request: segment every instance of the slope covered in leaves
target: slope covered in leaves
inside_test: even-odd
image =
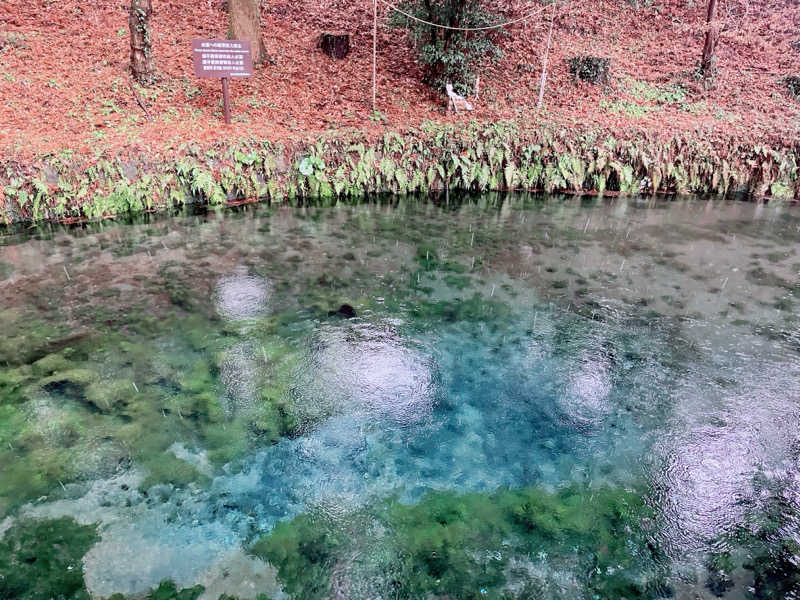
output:
[[[535,108],[550,11],[510,27],[499,41],[505,58],[483,71],[480,97],[471,116],[448,117],[443,113],[443,100],[419,83],[419,70],[404,31],[388,27],[387,7],[380,6],[378,45],[378,119],[371,112],[372,4],[369,0],[263,0],[262,26],[270,61],[251,78],[233,82],[235,123],[227,128],[221,121],[219,81],[194,78],[189,47],[193,37],[225,36],[228,23],[223,0],[154,0],[153,36],[158,85],[137,91],[147,111],[137,101],[128,72],[127,10],[124,2],[84,0],[5,0],[0,6],[0,141],[4,159],[22,160],[68,149],[83,155],[175,149],[188,140],[207,145],[225,138],[294,139],[338,127],[356,127],[376,134],[388,125],[396,130],[429,119],[514,119],[526,123],[546,122],[662,137],[681,131],[752,140],[795,142],[800,136],[800,103],[783,90],[781,78],[800,71],[800,13],[794,0],[720,0],[720,15],[724,25],[718,52],[718,88],[705,92],[692,76],[703,44],[705,4],[680,0],[644,0],[635,7],[625,0],[560,1],[556,7],[550,75],[543,111]],[[564,59],[584,52],[612,58],[612,81],[606,88],[573,82]],[[350,32],[354,51],[343,61],[333,61],[318,50],[315,42],[322,31]],[[488,3],[503,21],[523,15],[536,3],[514,0]]]

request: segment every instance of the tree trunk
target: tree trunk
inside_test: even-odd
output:
[[[706,34],[700,66],[700,71],[702,75],[705,89],[713,89],[716,67],[715,66],[715,50],[719,39],[720,31],[719,25],[713,22],[717,0],[709,0],[707,18]]]
[[[154,70],[152,56],[152,44],[150,22],[150,18],[152,14],[152,0],[131,0],[129,15],[130,43],[131,51],[130,57],[132,74],[136,81],[146,86],[154,82]]]
[[[230,21],[229,38],[250,41],[253,63],[257,65],[262,64],[266,58],[266,50],[261,33],[260,18],[260,0],[228,0],[228,6]]]

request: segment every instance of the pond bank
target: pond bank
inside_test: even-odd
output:
[[[222,142],[208,148],[187,144],[171,151],[132,151],[124,156],[80,156],[69,151],[28,164],[8,162],[0,167],[0,219],[7,223],[47,220],[68,221],[111,217],[128,213],[163,210],[187,204],[233,205],[262,199],[277,203],[307,198],[356,199],[368,194],[444,192],[448,190],[496,191],[513,190],[609,195],[678,194],[746,195],[761,200],[797,201],[800,197],[800,171],[797,147],[751,143],[733,139],[717,139],[701,134],[659,140],[643,135],[619,139],[620,132],[567,130],[553,127],[532,128],[513,122],[459,125],[432,123],[400,132],[388,130],[382,137],[367,140],[363,132],[348,130],[290,142],[244,139]]]

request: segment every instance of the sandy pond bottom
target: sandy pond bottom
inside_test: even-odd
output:
[[[6,598],[242,598],[800,598],[800,212],[790,207],[704,201],[596,200],[485,195],[444,205],[408,199],[354,206],[250,209],[137,223],[0,232],[0,596]]]

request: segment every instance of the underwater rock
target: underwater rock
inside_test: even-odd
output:
[[[180,488],[188,486],[192,482],[207,482],[209,477],[201,472],[192,464],[170,452],[165,452],[157,456],[149,458],[145,464],[150,473],[141,483],[139,487],[141,491],[149,490],[149,494],[164,500],[168,499],[172,491],[172,486]]]
[[[13,522],[12,517],[8,516],[4,520],[0,521],[0,539],[1,541],[6,531],[12,526]]]
[[[8,403],[13,404],[20,401],[24,387],[30,376],[31,369],[27,365],[14,369],[0,369],[0,405]]]
[[[264,597],[260,595],[266,593],[268,598],[275,600],[281,600],[285,597],[277,580],[277,569],[271,565],[246,554],[242,548],[235,548],[222,554],[199,578],[199,583],[206,589],[198,600],[217,600],[221,598],[237,598],[241,600]]]
[[[136,390],[131,382],[120,380],[114,380],[110,381],[99,381],[91,383],[85,391],[85,399],[96,408],[102,412],[114,412],[120,408],[128,405],[134,398],[136,394]]]
[[[792,97],[797,100],[800,100],[800,75],[789,75],[784,78],[783,82],[787,90]]]
[[[0,362],[9,365],[20,365],[34,362],[50,354],[58,352],[79,342],[89,335],[88,330],[81,330],[65,334],[65,327],[54,325],[46,321],[24,314],[20,311],[12,309],[0,312],[0,330],[3,334],[0,338]]]
[[[89,330],[79,330],[65,335],[57,336],[51,339],[48,339],[48,343],[44,348],[47,354],[59,352],[84,340],[92,334]]]
[[[0,261],[0,281],[1,281],[10,277],[14,270],[13,266],[6,263]]]
[[[32,366],[34,374],[41,376],[49,376],[57,372],[66,371],[70,369],[74,364],[61,354],[50,354],[35,362]]]
[[[342,304],[337,311],[329,311],[328,316],[337,316],[349,319],[354,318],[357,316],[355,309],[351,305],[347,304]]]
[[[85,389],[92,383],[97,380],[98,376],[95,372],[88,369],[76,368],[55,374],[41,381],[40,384],[42,388],[51,393],[56,393],[71,396],[82,396]]]
[[[179,459],[193,466],[199,472],[206,476],[213,477],[213,467],[209,461],[207,451],[203,450],[193,451],[189,449],[183,444],[179,442],[174,442],[167,450],[172,453]]]

